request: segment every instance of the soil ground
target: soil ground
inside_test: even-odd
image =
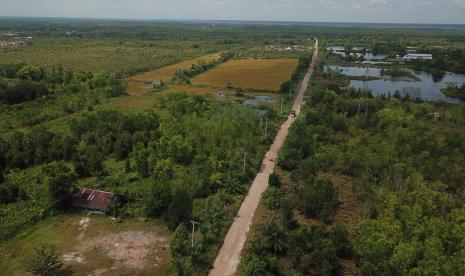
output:
[[[170,259],[169,254],[169,231],[160,223],[152,220],[145,222],[134,220],[118,222],[109,217],[101,215],[89,215],[85,212],[79,213],[55,216],[40,222],[4,244],[0,245],[0,275],[28,275],[25,269],[30,258],[33,254],[34,245],[45,242],[55,245],[63,263],[70,268],[74,275],[165,275],[169,274]]]

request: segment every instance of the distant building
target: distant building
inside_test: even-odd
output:
[[[102,213],[107,213],[111,211],[114,202],[116,198],[114,193],[85,188],[79,188],[74,191],[71,196],[73,206],[77,208],[81,208]]]
[[[265,45],[265,50],[278,50],[278,47],[273,45],[267,45],[266,47]]]
[[[364,55],[364,58],[372,61],[381,61],[386,60],[388,56],[383,54],[376,54],[376,55],[372,53],[367,53],[369,54]]]
[[[15,40],[13,41],[0,41],[0,48],[16,48],[21,46],[25,46],[27,44],[24,41],[20,40]]]
[[[5,32],[1,33],[2,36],[9,37],[16,37],[17,35],[16,33],[10,32]]]
[[[425,60],[432,60],[433,58],[432,54],[423,54],[409,53],[402,58],[405,60],[416,60],[420,59]]]
[[[330,51],[337,52],[344,52],[345,50],[345,46],[329,46],[331,47],[327,47],[327,51],[332,52]]]

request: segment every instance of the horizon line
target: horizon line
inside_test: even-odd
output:
[[[346,21],[304,21],[298,20],[294,21],[290,20],[273,20],[251,19],[202,19],[188,18],[184,19],[168,18],[139,18],[117,17],[73,17],[45,16],[18,16],[0,15],[0,19],[64,19],[87,20],[99,20],[122,21],[149,22],[200,22],[207,23],[211,22],[232,23],[239,23],[243,22],[248,23],[278,23],[301,24],[365,24],[388,25],[402,25],[425,26],[461,26],[465,27],[465,23],[437,23],[415,22],[416,23],[408,22],[368,22]]]

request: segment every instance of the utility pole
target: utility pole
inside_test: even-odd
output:
[[[201,224],[198,222],[194,221],[190,221],[192,224],[192,237],[191,241],[192,243],[192,247],[194,246],[194,242],[195,226],[197,224]]]
[[[291,87],[289,90],[289,100],[291,103],[292,99],[292,92],[293,88]]]
[[[243,165],[242,173],[245,173],[246,160],[247,152],[244,152]]]
[[[282,98],[281,107],[281,116],[283,113],[283,108],[284,98]]]
[[[267,118],[265,118],[265,138],[267,135],[267,131],[268,123]]]

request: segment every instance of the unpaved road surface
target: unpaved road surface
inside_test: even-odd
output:
[[[215,261],[213,269],[209,273],[210,276],[227,276],[235,274],[240,262],[241,252],[245,243],[247,234],[250,228],[254,214],[258,206],[262,194],[268,186],[269,176],[273,172],[276,158],[288,135],[289,128],[295,122],[296,118],[289,116],[280,129],[270,149],[266,154],[261,166],[261,170],[257,175],[250,188],[248,194],[245,198],[235,219],[226,236],[225,240]],[[295,110],[298,118],[304,101],[304,95],[309,81],[314,69],[318,54],[318,39],[315,44],[315,48],[313,58],[298,94],[293,105],[293,110]]]

